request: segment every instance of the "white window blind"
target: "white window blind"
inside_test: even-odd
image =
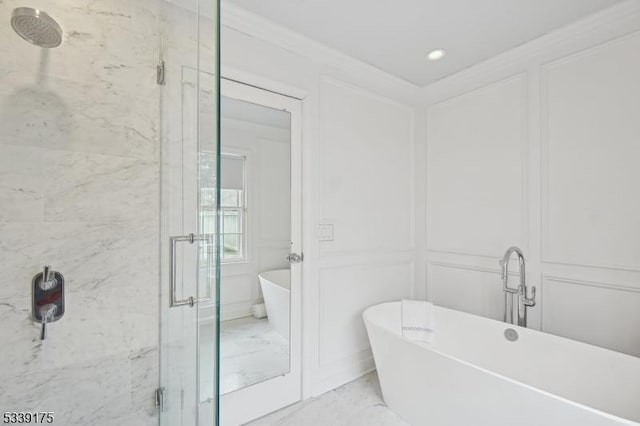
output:
[[[221,158],[222,178],[221,182],[223,190],[244,190],[244,165],[245,159],[241,157],[223,155]]]

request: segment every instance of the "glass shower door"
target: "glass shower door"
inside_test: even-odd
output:
[[[162,84],[162,155],[161,234],[161,295],[160,386],[157,396],[161,426],[211,426],[217,423],[217,343],[218,321],[216,281],[216,214],[218,157],[217,42],[217,5],[215,0],[163,2],[161,15],[162,45],[158,77]]]

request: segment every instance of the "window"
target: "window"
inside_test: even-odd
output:
[[[221,198],[221,237],[222,261],[234,261],[245,260],[244,239],[244,219],[245,215],[243,199],[244,199],[244,191],[235,189],[222,189]]]
[[[246,158],[243,156],[224,154],[221,157],[222,172],[221,187],[221,222],[220,226],[221,232],[221,257],[223,262],[243,261],[246,260],[246,237],[245,232],[246,212],[245,199],[246,189],[245,168]]]
[[[222,262],[236,262],[245,261],[247,256],[246,249],[246,178],[246,157],[232,154],[221,154],[221,197],[220,228],[221,258]],[[204,234],[215,234],[215,180],[213,179],[201,189],[201,215]],[[215,166],[215,153],[203,153],[201,164],[204,169]]]

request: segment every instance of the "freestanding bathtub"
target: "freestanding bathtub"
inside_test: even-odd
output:
[[[289,338],[290,298],[290,271],[286,269],[262,272],[258,275],[263,295],[269,323],[278,333],[288,339]]]
[[[434,306],[434,338],[432,343],[413,342],[401,335],[401,306],[399,301],[374,306],[366,310],[363,315],[373,352],[384,400],[388,407],[414,426],[587,426],[640,425],[640,358],[627,355],[528,329],[441,307]],[[505,330],[510,328],[517,332],[518,340],[510,341],[505,338]]]

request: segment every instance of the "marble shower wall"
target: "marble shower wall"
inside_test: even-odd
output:
[[[157,422],[152,394],[158,382],[159,286],[160,90],[154,79],[159,47],[159,0],[0,0],[0,267],[0,411],[54,411],[57,425],[151,425]],[[39,341],[39,327],[30,321],[31,279],[46,263],[65,275],[67,288],[67,312],[60,321],[50,325],[47,341]],[[9,24],[12,9],[23,6],[40,8],[56,18],[65,31],[62,46],[48,50],[29,45],[14,33]]]

